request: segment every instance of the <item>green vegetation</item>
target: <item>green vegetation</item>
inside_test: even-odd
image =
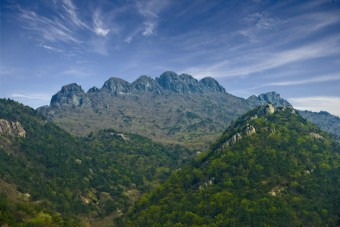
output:
[[[152,192],[142,196],[135,207],[131,209],[127,216],[119,220],[118,225],[125,226],[335,226],[339,224],[340,180],[340,168],[339,145],[332,141],[329,136],[290,110],[278,110],[273,114],[266,115],[261,108],[257,108],[239,119],[229,127],[218,141],[206,152],[197,157],[193,163],[173,173],[166,182]],[[248,128],[256,128],[256,132],[249,133]],[[236,133],[242,136],[234,140]]]
[[[139,135],[118,132],[112,129],[107,129],[91,133],[86,137],[75,137],[39,115],[35,110],[12,101],[0,99],[0,118],[10,122],[19,122],[25,130],[25,137],[15,136],[4,133],[0,134],[0,225],[7,224],[11,226],[81,226],[89,224],[95,226],[112,225],[114,219],[118,226],[332,226],[339,225],[340,179],[340,151],[339,144],[333,142],[329,135],[323,132],[290,109],[279,108],[273,113],[270,107],[258,107],[235,121],[209,149],[194,158],[194,152],[177,145],[163,145]],[[194,112],[178,110],[194,121],[199,118]],[[205,121],[206,127],[211,121]],[[194,132],[197,128],[191,127]]]
[[[1,192],[0,197],[0,224],[7,224],[10,226],[42,226],[46,227],[65,226],[80,226],[80,224],[75,217],[69,217],[65,218],[59,213],[54,212],[50,211],[46,211],[41,205],[26,201],[16,200],[12,198],[8,198],[8,196]]]
[[[30,201],[23,204],[37,204],[37,210],[33,206],[32,211],[27,211],[33,219],[46,217],[54,222],[53,212],[59,212],[66,218],[83,215],[89,217],[104,217],[113,213],[119,214],[132,205],[142,192],[146,192],[155,187],[169,175],[172,170],[177,168],[192,156],[192,152],[179,146],[167,146],[156,143],[142,136],[130,134],[120,134],[113,130],[105,130],[94,133],[85,138],[74,137],[57,126],[41,117],[35,110],[12,101],[0,99],[0,119],[21,123],[26,132],[26,137],[6,137],[6,135],[0,135],[0,179],[5,182],[16,186],[17,193],[24,194],[28,193]],[[1,222],[12,223],[15,219],[16,205],[10,205],[7,201],[12,201],[12,196],[1,197],[2,209],[6,210],[1,212]]]

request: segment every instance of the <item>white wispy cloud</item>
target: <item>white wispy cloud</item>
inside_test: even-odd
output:
[[[53,94],[41,93],[13,93],[9,95],[9,97],[14,98],[20,98],[29,99],[45,101],[49,101],[52,95]]]
[[[71,0],[63,0],[63,7],[65,11],[66,11],[68,15],[70,20],[77,26],[80,27],[87,28],[89,29],[88,25],[79,18],[77,13],[77,9]]]
[[[142,33],[143,36],[151,36],[156,34],[155,31],[157,27],[159,18],[159,15],[161,12],[163,10],[169,5],[170,1],[168,0],[159,1],[157,0],[146,0],[144,1],[136,1],[136,2],[135,6],[140,15],[144,17]],[[131,42],[133,38],[131,35],[124,40]]]
[[[144,30],[142,34],[144,35],[142,36],[150,36],[154,34],[154,31],[156,27],[156,23],[154,22],[146,22],[144,23],[145,27]]]
[[[340,37],[331,37],[333,38],[324,39],[320,41],[308,44],[287,50],[259,50],[255,49],[247,52],[247,55],[240,58],[230,57],[224,58],[208,66],[191,67],[180,71],[186,71],[196,75],[211,75],[215,77],[226,77],[245,76],[266,71],[284,66],[288,64],[319,58],[331,56],[340,53],[340,47],[338,42]]]
[[[66,26],[64,24],[62,21],[56,18],[54,20],[43,16],[39,15],[33,11],[22,9],[20,7],[20,13],[21,11],[20,17],[23,21],[24,27],[28,30],[34,31],[42,38],[40,42],[45,40],[51,42],[61,41],[61,42],[77,44],[82,43],[75,35],[73,31]]]
[[[104,23],[101,18],[101,14],[99,10],[96,10],[93,15],[93,19],[94,31],[97,35],[103,36],[107,36],[109,34],[110,30],[111,29],[106,28],[106,25],[105,27]]]
[[[64,53],[64,50],[48,45],[44,44],[39,44],[38,46],[54,52],[60,53]]]
[[[315,77],[309,78],[302,80],[298,80],[284,81],[269,83],[263,85],[260,87],[271,86],[286,86],[299,85],[313,83],[325,82],[332,81],[340,80],[340,74],[336,74],[338,75],[327,75]]]
[[[325,110],[335,115],[340,116],[340,97],[334,96],[314,96],[312,97],[303,97],[289,98],[288,100],[294,107],[295,108],[300,110],[304,110],[317,111],[315,112],[321,111],[325,111]]]
[[[238,33],[243,36],[249,38],[249,41],[253,42],[257,42],[260,40],[257,38],[257,34],[266,30],[270,30],[277,26],[280,22],[280,20],[276,18],[270,17],[260,12],[255,13],[247,16],[242,20],[247,24],[247,28],[241,29]]]
[[[108,44],[110,40],[108,37],[109,34],[117,34],[119,29],[117,25],[113,23],[114,11],[109,11],[102,15],[100,8],[94,10],[92,9],[87,13],[91,15],[85,22],[84,12],[80,12],[72,0],[62,0],[55,3],[52,9],[54,10],[54,14],[44,15],[40,14],[36,9],[33,10],[25,9],[18,5],[19,13],[19,18],[21,26],[36,35],[32,37],[39,43],[37,45],[47,50],[70,56],[78,55],[84,53],[85,51],[98,53],[102,55],[107,55],[110,49]],[[96,38],[91,34],[96,34],[97,38]]]

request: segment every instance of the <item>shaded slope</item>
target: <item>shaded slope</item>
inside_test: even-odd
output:
[[[78,215],[83,214],[92,217],[105,216],[114,212],[122,212],[134,202],[142,192],[148,191],[169,175],[171,170],[175,169],[192,155],[191,151],[178,146],[165,146],[154,142],[144,137],[132,134],[122,134],[112,130],[106,130],[95,133],[86,138],[78,138],[71,135],[52,123],[43,118],[35,110],[12,101],[0,99],[0,119],[10,122],[18,122],[25,131],[25,137],[0,133],[0,180],[15,186],[18,192],[23,194],[27,193],[29,200],[34,201],[50,211],[57,211],[65,215]]]
[[[340,118],[329,113],[324,111],[317,112],[305,111],[299,111],[299,114],[306,119],[313,123],[317,125],[323,130],[330,133],[334,136],[337,141],[340,141]]]
[[[149,194],[142,197],[135,208],[130,213],[127,219],[122,220],[121,225],[139,226],[166,225],[187,226],[198,225],[221,226],[306,226],[337,225],[339,220],[340,187],[339,182],[340,148],[327,135],[295,113],[290,108],[277,110],[260,107],[243,116],[228,128],[220,139],[212,146],[211,150],[200,155],[192,164],[173,174],[161,187]]]

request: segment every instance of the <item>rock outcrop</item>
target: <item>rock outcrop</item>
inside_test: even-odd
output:
[[[271,103],[272,104],[276,107],[292,107],[292,105],[286,100],[280,97],[280,94],[279,94],[275,92],[267,92],[269,93],[265,93],[258,96],[253,95],[248,98],[247,101],[254,104],[255,106],[259,105],[263,105],[267,103]]]
[[[308,134],[311,135],[309,136],[315,139],[324,139],[324,137],[317,133],[313,132],[312,132]]]
[[[248,136],[249,136],[256,133],[256,130],[254,126],[247,124],[246,129],[245,127],[244,133]]]
[[[24,137],[26,136],[26,132],[20,122],[15,121],[17,122],[8,121],[4,119],[0,119],[0,135],[10,137]]]
[[[144,76],[146,75],[139,77],[137,80],[132,83],[133,91],[136,92],[154,92],[158,94],[162,93],[160,92],[161,89],[159,85],[155,80],[148,76]]]
[[[79,84],[73,83],[72,84],[66,85],[62,87],[61,91],[60,91],[54,95],[52,97],[50,105],[55,107],[67,105],[74,106],[80,106],[85,105],[89,103],[89,101],[86,96],[86,94]]]
[[[113,95],[123,94],[127,94],[131,93],[132,89],[132,87],[130,83],[122,79],[114,77],[111,77],[110,79],[106,81],[101,89],[102,92],[107,92]]]
[[[173,93],[183,94],[198,93],[209,93],[213,92],[222,93],[226,93],[225,90],[217,81],[210,77],[204,78],[200,81],[187,74],[183,74],[179,75],[174,72],[168,71],[154,79],[148,76],[143,75],[133,82],[131,83],[120,78],[112,77],[104,83],[101,89],[94,87],[90,88],[86,94],[79,84],[74,83],[63,86],[61,90],[52,97],[50,105],[52,107],[56,107],[67,106],[71,107],[88,106],[92,106],[100,102],[102,97],[108,94],[112,96],[135,94],[146,92],[159,95]]]
[[[156,82],[165,90],[171,91],[177,93],[183,94],[190,93],[195,93],[214,92],[225,93],[225,89],[214,79],[210,77],[203,78],[203,79],[199,81],[192,77],[191,75],[185,74],[178,75],[174,72],[168,71],[169,72],[165,72],[158,78],[156,78]]]
[[[211,77],[207,77],[200,80],[199,83],[201,87],[203,92],[215,92],[226,93],[225,88],[220,85],[216,80]]]

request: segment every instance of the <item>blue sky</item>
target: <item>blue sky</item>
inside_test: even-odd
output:
[[[231,94],[243,97],[270,91],[277,91],[297,108],[317,111],[324,110],[340,116],[340,0],[308,1],[277,1],[255,0],[251,1],[199,0],[151,0],[139,1],[135,0],[79,1],[75,0],[25,1],[1,0],[1,26],[0,97],[8,97],[34,107],[48,104],[51,97],[63,85],[74,82],[79,84],[86,90],[93,86],[101,87],[105,80],[112,76],[121,77],[131,82],[141,75],[159,76],[164,71],[170,70],[180,73],[188,73],[198,79],[207,76],[215,77]]]

